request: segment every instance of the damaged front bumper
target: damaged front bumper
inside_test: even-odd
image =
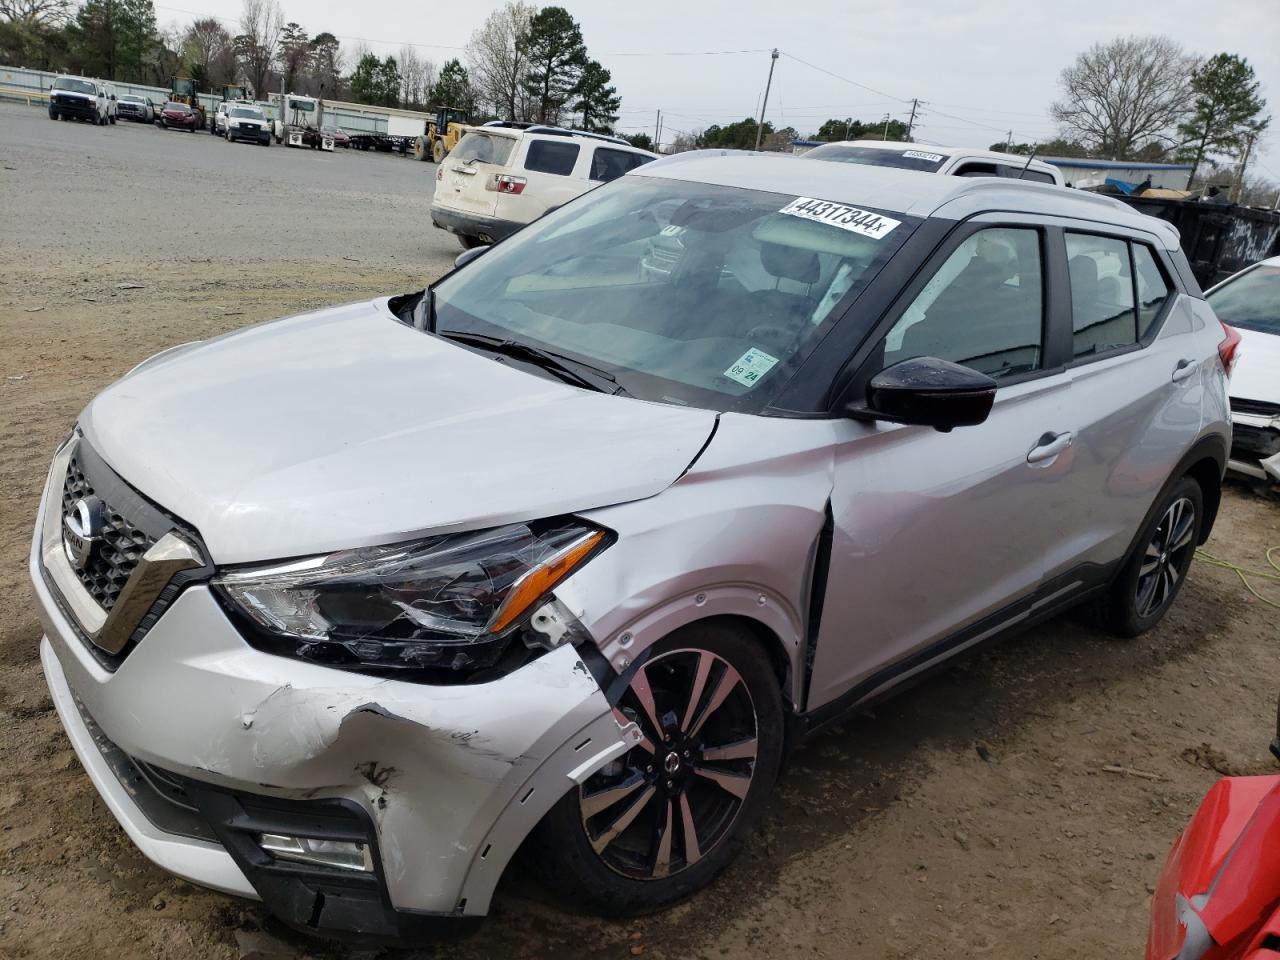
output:
[[[31,574],[46,634],[40,648],[44,670],[60,719],[95,786],[136,845],[155,863],[189,880],[229,893],[260,898],[285,921],[301,928],[407,937],[433,918],[484,915],[503,869],[528,832],[563,794],[631,746],[639,731],[619,725],[594,677],[571,646],[562,646],[501,679],[477,685],[434,687],[355,674],[266,654],[248,646],[203,584],[185,589],[114,671],[104,668],[54,597],[40,570],[39,534],[31,554]],[[262,834],[302,836],[360,844],[371,852],[366,876],[279,860],[260,842]]]
[[[1280,483],[1280,405],[1232,400],[1232,420],[1233,432],[1231,456],[1228,467],[1235,472],[1260,480]]]

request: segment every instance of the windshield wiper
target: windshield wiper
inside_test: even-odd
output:
[[[424,290],[411,311],[411,325],[417,330],[429,332],[434,332],[436,323],[435,300],[434,290],[429,284]]]
[[[613,395],[630,395],[618,382],[614,375],[591,364],[531,345],[495,336],[464,331],[440,330],[436,335],[462,344],[475,346],[530,363],[556,375],[563,380],[588,389]]]

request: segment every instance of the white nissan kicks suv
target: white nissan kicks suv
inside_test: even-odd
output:
[[[157,354],[93,400],[53,459],[29,562],[45,632],[40,655],[58,713],[85,769],[132,840],[156,863],[199,884],[254,898],[298,928],[414,937],[433,919],[483,916],[507,861],[526,842],[556,891],[607,913],[630,913],[669,903],[710,882],[759,823],[786,750],[812,731],[972,647],[1088,601],[1117,635],[1146,631],[1167,612],[1214,520],[1230,436],[1226,385],[1236,343],[1203,300],[1170,227],[1108,199],[1025,182],[960,178],[791,158],[706,158],[630,173],[565,205],[499,244],[462,253],[462,265],[424,291],[313,312]],[[644,269],[657,242],[671,240],[663,270]]]

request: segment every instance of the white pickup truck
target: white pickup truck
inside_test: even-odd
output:
[[[52,83],[49,94],[49,117],[54,120],[87,119],[97,125],[114,123],[116,114],[112,91],[102,81],[76,76],[58,76]]]

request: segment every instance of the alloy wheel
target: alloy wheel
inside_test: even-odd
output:
[[[637,723],[644,740],[583,783],[579,795],[582,824],[593,850],[612,871],[636,880],[660,880],[689,869],[728,837],[753,781],[757,754],[757,715],[748,687],[736,669],[722,657],[703,649],[676,649],[657,655],[639,667],[616,709],[620,721]]]
[[[1194,550],[1193,538],[1196,516],[1195,506],[1189,498],[1181,497],[1171,504],[1161,519],[1144,553],[1137,577],[1135,604],[1138,615],[1145,619],[1157,613],[1170,601],[1185,570],[1188,551]]]

